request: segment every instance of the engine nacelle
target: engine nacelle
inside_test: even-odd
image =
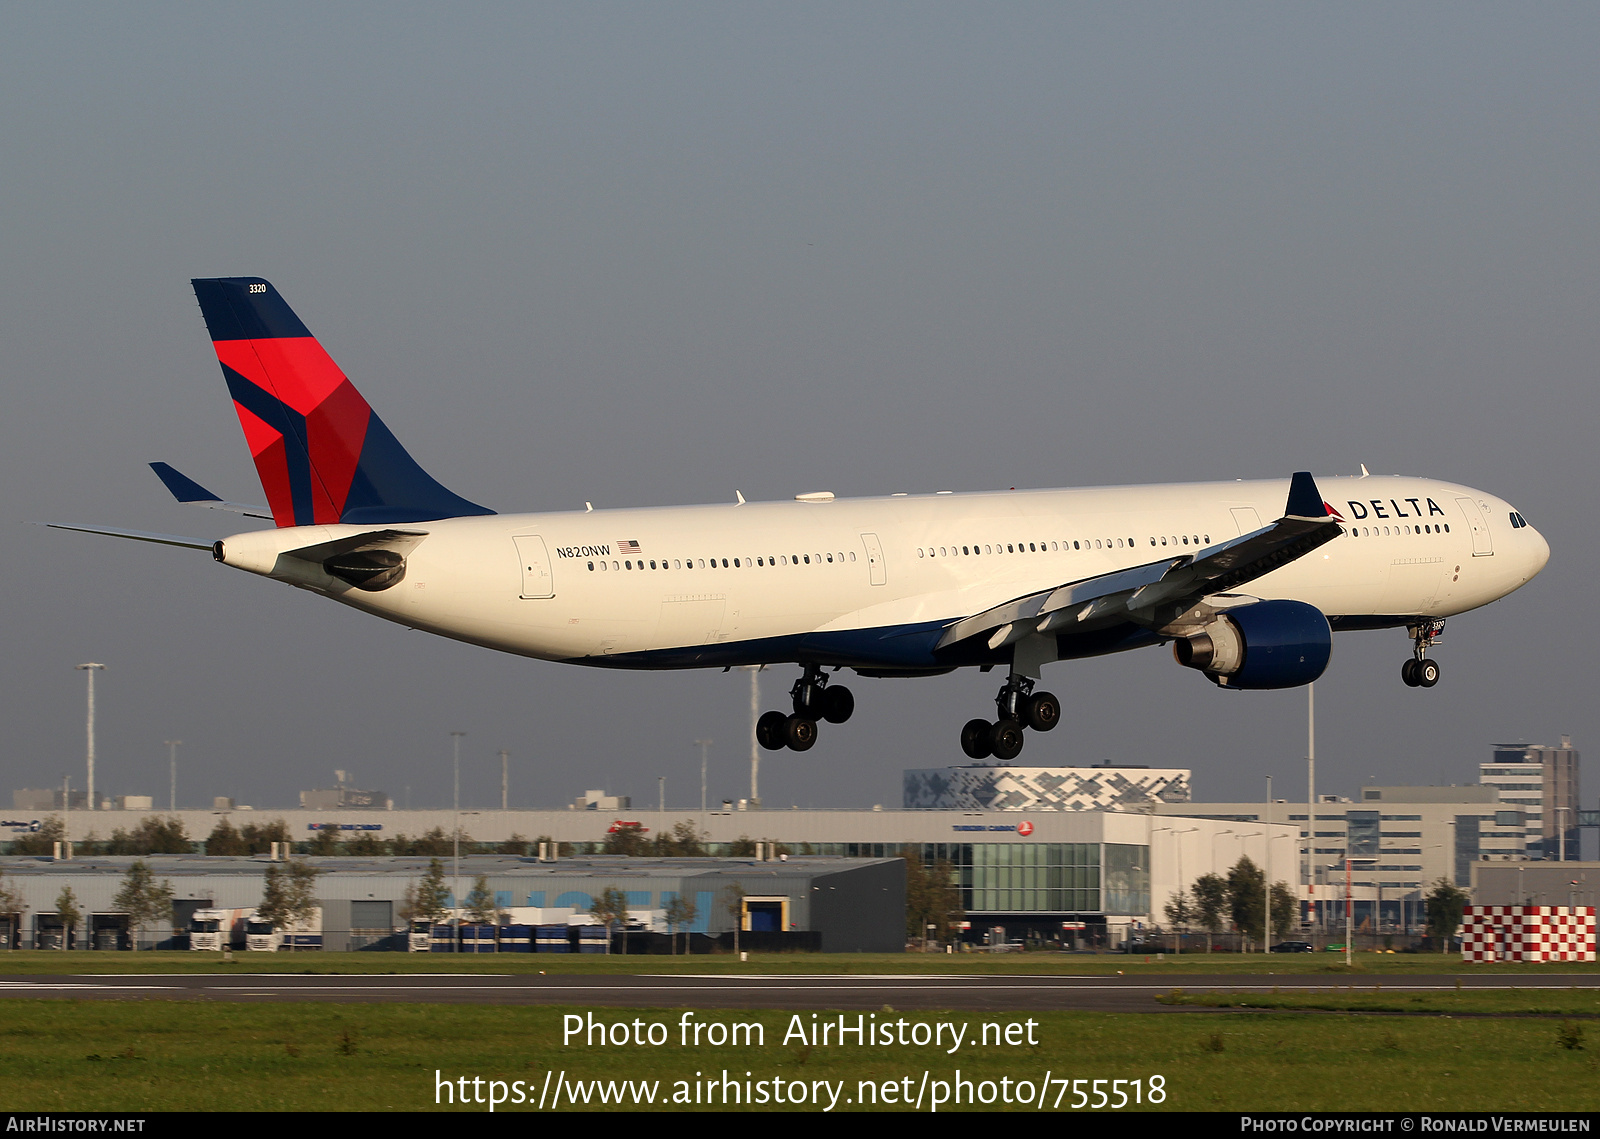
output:
[[[1174,642],[1174,655],[1179,664],[1202,671],[1219,686],[1240,689],[1276,689],[1302,686],[1317,680],[1326,669],[1331,653],[1331,629],[1325,615],[1311,605],[1295,601],[1261,601],[1227,610],[1200,633]]]

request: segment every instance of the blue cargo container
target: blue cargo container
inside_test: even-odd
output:
[[[542,953],[568,953],[572,952],[569,926],[563,924],[559,925],[540,925],[535,928],[536,951]]]
[[[499,952],[527,953],[533,951],[533,926],[512,924],[499,927]]]
[[[609,952],[610,944],[610,937],[608,929],[603,926],[577,926],[578,952],[583,953],[603,954]]]
[[[430,948],[431,952],[450,953],[457,952],[456,935],[456,927],[447,925],[436,925],[432,927],[432,932]]]
[[[460,927],[461,933],[461,953],[496,953],[496,926],[481,924],[468,924]]]

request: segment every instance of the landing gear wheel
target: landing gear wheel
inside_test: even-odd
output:
[[[776,751],[788,746],[787,723],[789,718],[779,711],[769,711],[759,718],[756,727],[756,738],[761,747],[767,750]]]
[[[990,729],[989,738],[990,748],[994,757],[1003,761],[1014,759],[1023,750],[1024,736],[1022,726],[1014,720],[1000,720]]]
[[[1027,726],[1035,730],[1043,732],[1052,730],[1060,722],[1061,712],[1059,701],[1052,693],[1038,693],[1028,698],[1024,706],[1025,712],[1024,718]]]
[[[842,686],[830,686],[823,689],[821,695],[821,714],[823,719],[832,724],[842,724],[849,720],[853,712],[855,704],[853,696],[849,689]]]
[[[1426,688],[1430,688],[1437,684],[1440,676],[1440,671],[1438,663],[1430,659],[1425,659],[1415,662],[1412,674],[1415,685]]]
[[[961,744],[963,752],[972,760],[981,760],[989,757],[992,753],[990,737],[994,725],[983,719],[974,719],[967,722],[961,732]]]
[[[822,718],[825,694],[826,690],[819,686],[808,686],[795,693],[792,703],[795,715],[815,721]]]
[[[1417,667],[1419,663],[1416,659],[1408,659],[1403,663],[1401,672],[1403,682],[1409,687],[1417,687],[1419,682],[1417,678]]]
[[[814,745],[818,737],[817,723],[797,715],[786,718],[786,744],[790,749],[800,752],[808,750]]]

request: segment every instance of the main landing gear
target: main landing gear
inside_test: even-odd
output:
[[[1061,710],[1058,698],[1047,692],[1033,693],[1034,681],[1028,677],[1012,674],[996,696],[997,722],[978,719],[969,720],[960,733],[962,749],[969,758],[979,761],[992,756],[1005,762],[1015,758],[1024,746],[1024,727],[1040,731],[1050,731],[1060,722]]]
[[[809,666],[791,689],[793,715],[786,715],[780,711],[769,711],[760,717],[756,726],[757,741],[764,749],[777,751],[786,747],[796,751],[807,751],[818,740],[818,719],[840,725],[850,719],[854,709],[854,699],[850,690],[842,685],[829,685],[827,677],[818,666]]]
[[[1445,624],[1444,619],[1431,619],[1415,625],[1408,626],[1408,630],[1414,641],[1414,657],[1405,661],[1402,667],[1402,680],[1407,686],[1430,688],[1437,684],[1440,676],[1440,669],[1437,662],[1427,657],[1428,650],[1440,640]]]

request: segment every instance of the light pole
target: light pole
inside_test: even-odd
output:
[[[1345,861],[1346,877],[1346,947],[1345,951],[1347,967],[1351,967],[1353,963],[1352,950],[1353,928],[1353,893],[1352,870],[1353,863],[1357,861],[1376,863],[1377,859],[1368,857],[1356,858],[1347,857]]]
[[[459,924],[461,898],[460,889],[460,836],[461,832],[459,792],[460,740],[466,733],[462,731],[451,731],[453,745],[454,763],[453,794],[454,830],[453,837],[453,865],[454,885],[453,908]]]
[[[170,796],[168,809],[176,811],[176,755],[177,747],[184,741],[178,740],[169,740],[164,741],[169,748],[169,792]]]
[[[86,788],[87,810],[96,810],[94,782],[96,753],[95,744],[95,705],[94,684],[95,672],[104,670],[106,665],[90,662],[75,666],[77,670],[85,671],[87,675],[87,784]]]
[[[693,742],[701,749],[701,785],[700,808],[702,815],[707,809],[707,763],[708,749],[714,741],[710,739],[701,739]]]
[[[1264,928],[1265,937],[1263,949],[1267,952],[1271,952],[1271,889],[1270,874],[1266,872],[1264,867],[1264,901],[1265,905]],[[1284,834],[1267,835],[1264,844],[1264,862],[1270,865],[1270,842],[1276,840],[1287,840],[1294,836]]]
[[[1266,832],[1268,836],[1264,839],[1263,856],[1264,934],[1263,947],[1264,951],[1270,951],[1271,915],[1270,874],[1270,832]],[[1269,773],[1266,777],[1266,795],[1265,822],[1270,826],[1273,806],[1272,789],[1272,777]]]
[[[759,807],[759,774],[760,746],[755,731],[760,714],[759,674],[762,666],[750,666],[751,761],[751,784],[750,799],[752,808]]]
[[[1168,832],[1173,836],[1175,847],[1175,857],[1177,869],[1178,897],[1183,898],[1184,881],[1181,868],[1181,834],[1199,831],[1198,827],[1179,829],[1168,827],[1161,827],[1154,830]],[[1174,934],[1174,955],[1181,955],[1181,934],[1175,927]]]

